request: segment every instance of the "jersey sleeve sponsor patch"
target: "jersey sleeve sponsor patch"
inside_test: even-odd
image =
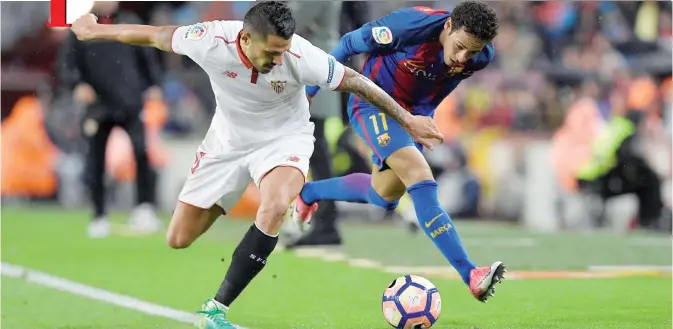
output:
[[[335,63],[335,59],[332,57],[328,57],[328,73],[327,82],[328,84],[332,82],[334,73]]]
[[[184,39],[187,40],[199,40],[204,38],[207,32],[207,30],[206,26],[200,23],[192,25],[187,29],[187,30],[184,35]]]
[[[381,27],[376,27],[372,28],[372,34],[375,41],[379,44],[388,44],[392,43],[393,39],[393,36],[391,31],[388,27],[384,26],[379,26]]]

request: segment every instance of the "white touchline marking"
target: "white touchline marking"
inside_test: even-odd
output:
[[[96,300],[110,304],[134,310],[147,314],[171,319],[179,322],[192,324],[196,325],[199,317],[195,314],[140,300],[133,297],[120,294],[108,291],[69,280],[45,273],[36,271],[8,263],[2,262],[0,266],[1,275],[14,278],[22,278],[28,282]],[[240,329],[246,329],[242,327],[236,326]]]
[[[381,269],[383,266],[380,262],[368,259],[349,259],[348,262],[349,265],[355,267],[362,268]]]
[[[628,240],[631,245],[641,247],[659,247],[666,248],[670,249],[673,244],[673,241],[669,238],[665,239],[657,238],[633,238]]]
[[[515,248],[520,247],[524,248],[528,247],[532,247],[537,244],[535,239],[529,238],[468,238],[470,237],[462,239],[464,245],[468,247],[486,247],[490,248],[494,247]]]
[[[592,265],[588,267],[588,271],[595,272],[655,272],[668,273],[673,272],[672,266],[643,265]]]
[[[460,279],[458,273],[452,266],[388,266],[372,259],[353,259],[337,248],[301,247],[289,251],[296,256],[302,258],[310,258],[328,262],[342,262],[352,267],[380,270],[384,272],[399,275],[412,273],[433,278]],[[591,266],[585,271],[574,271],[570,270],[562,271],[555,270],[547,271],[534,271],[512,272],[507,276],[508,280],[524,279],[529,278],[538,279],[551,276],[555,278],[576,279],[609,278],[618,277],[627,274],[652,274],[661,275],[672,272],[670,266],[648,266],[633,265],[629,266]],[[504,244],[514,241],[519,243],[518,247],[529,247],[535,244],[535,239],[520,238],[511,240],[501,240]],[[280,245],[273,252],[286,251]]]

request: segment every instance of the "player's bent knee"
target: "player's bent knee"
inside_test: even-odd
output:
[[[295,167],[278,166],[269,172],[267,176],[260,182],[261,203],[257,213],[256,223],[258,228],[269,235],[274,235],[278,233],[284,217],[291,202],[301,190],[305,181],[303,172]]]
[[[183,249],[189,247],[195,239],[189,231],[187,225],[185,225],[188,220],[178,218],[174,215],[171,221],[171,224],[168,229],[166,235],[166,241],[169,247],[176,249]]]
[[[391,170],[379,171],[376,166],[372,174],[371,189],[373,189],[378,196],[391,203],[397,203],[406,191],[406,187],[396,174]],[[387,209],[386,205],[381,207],[383,207]]]
[[[414,147],[406,147],[396,151],[387,158],[386,162],[407,188],[412,185],[422,181],[435,180],[430,167],[420,151]]]
[[[279,229],[282,223],[284,216],[288,209],[291,200],[281,197],[277,197],[269,200],[262,201],[262,203],[259,208],[256,222],[259,228],[266,233],[273,234]]]
[[[181,232],[175,232],[175,230],[169,230],[166,235],[166,239],[168,246],[174,249],[183,249],[189,247],[192,243],[195,240],[189,236],[185,234],[181,234]]]
[[[434,175],[433,177],[432,172],[428,166],[427,170],[424,168],[420,168],[412,169],[402,174],[401,178],[405,183],[408,188],[414,184],[424,181],[434,180]]]
[[[197,238],[207,230],[220,215],[223,212],[219,206],[214,206],[210,209],[204,209],[180,202],[179,202],[174,212],[166,235],[166,240],[169,247],[176,249],[188,248]]]
[[[399,203],[399,196],[393,201],[386,200],[385,198],[375,191],[375,189],[370,185],[369,192],[369,199],[370,203],[380,207],[386,210],[392,211],[396,209]]]
[[[290,204],[289,199],[282,198],[274,198],[271,200],[263,201],[259,208],[258,213],[261,214],[266,215],[265,217],[275,220],[281,220],[286,212]]]

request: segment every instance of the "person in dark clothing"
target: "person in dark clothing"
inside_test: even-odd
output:
[[[338,44],[340,36],[358,28],[369,21],[369,5],[365,2],[344,1],[340,2],[316,2],[312,3],[296,1],[298,16],[303,18],[298,20],[299,26],[306,25],[308,31],[299,34],[306,36],[312,36],[311,42],[328,51]],[[349,127],[349,121],[347,111],[347,105],[350,94],[322,93],[315,96],[311,106],[311,119],[315,126],[314,134],[316,138],[314,153],[311,159],[311,171],[313,180],[322,180],[334,177],[331,162],[331,156],[325,135],[325,117],[332,117],[340,115],[344,126]],[[331,200],[326,200],[321,202],[310,231],[298,237],[301,232],[295,232],[289,229],[285,232],[287,240],[286,247],[290,249],[305,246],[328,245],[332,246],[341,245],[342,239],[336,227],[338,214],[335,202]],[[337,147],[351,158],[354,168],[361,168],[362,172],[370,171],[370,166],[366,159],[360,155],[348,140],[354,137],[350,128],[346,128],[343,132]],[[348,66],[359,72],[363,64],[358,61],[351,61]],[[332,111],[332,106],[339,106],[338,110]],[[335,36],[336,29],[340,33]]]
[[[341,36],[346,34],[359,28],[370,20],[370,4],[365,1],[343,1],[340,13],[340,23],[339,31]],[[349,126],[348,106],[347,106],[350,95],[343,93],[345,94],[340,95],[341,99],[341,115],[343,126]],[[363,65],[362,61],[356,61],[352,58],[348,66],[357,71],[361,70]]]
[[[311,42],[311,43],[327,52],[338,44],[340,36],[338,32],[340,21],[340,13],[343,3],[339,1],[314,2],[294,1],[291,4],[296,20],[297,34],[301,35]],[[315,140],[313,153],[310,159],[311,180],[317,180],[333,178],[332,155],[325,134],[327,119],[341,115],[340,96],[345,93],[326,92],[312,99],[310,108],[311,116],[310,120],[315,124],[314,134]],[[304,245],[318,244],[341,244],[341,239],[334,226],[338,214],[334,201],[328,200],[320,203],[320,208],[315,215],[317,219],[312,231],[308,234],[301,236],[301,232],[293,230],[294,226],[286,222],[284,233],[287,248]]]
[[[582,167],[578,175],[578,186],[582,193],[597,195],[604,201],[616,196],[632,193],[636,196],[639,202],[638,223],[641,228],[655,230],[670,230],[670,215],[665,211],[661,194],[661,180],[644,157],[638,131],[638,124],[643,119],[644,111],[631,110],[624,116],[614,116],[608,123],[607,128],[594,144],[594,157]],[[605,226],[605,217],[600,213],[595,224],[600,227]]]
[[[87,142],[87,161],[86,178],[89,185],[94,209],[94,215],[88,231],[90,238],[104,238],[110,233],[109,223],[106,217],[104,180],[106,147],[108,138],[113,128],[117,126],[123,128],[131,139],[137,166],[137,206],[131,214],[129,225],[138,231],[152,232],[157,230],[162,226],[154,211],[155,178],[146,153],[145,128],[141,113],[147,98],[159,99],[163,96],[159,87],[161,71],[153,49],[149,48],[132,46],[110,41],[88,42],[80,42],[71,31],[61,46],[59,57],[59,71],[61,87],[73,91],[73,96],[78,104],[87,107],[82,123],[82,132]],[[117,2],[96,2],[91,12],[99,16],[101,24],[139,23],[139,18],[131,13],[119,10]]]

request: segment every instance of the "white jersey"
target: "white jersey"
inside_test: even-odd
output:
[[[283,55],[282,64],[275,67],[267,74],[259,74],[252,65],[240,48],[239,37],[243,27],[243,21],[211,21],[177,28],[174,32],[171,45],[173,52],[188,56],[198,64],[209,76],[214,94],[216,98],[217,108],[211,126],[221,143],[237,147],[269,141],[290,134],[313,134],[313,125],[309,120],[309,105],[305,92],[305,85],[316,85],[333,90],[337,88],[343,79],[345,72],[344,66],[326,53],[298,35],[292,37],[291,48]]]

